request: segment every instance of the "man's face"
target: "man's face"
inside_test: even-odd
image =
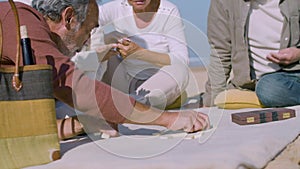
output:
[[[91,0],[89,4],[87,13],[85,21],[80,25],[81,24],[77,21],[76,25],[71,27],[62,38],[66,46],[69,50],[71,52],[71,56],[74,56],[76,52],[79,52],[90,37],[91,30],[96,27],[98,26],[98,7],[96,2],[94,1],[96,0]]]

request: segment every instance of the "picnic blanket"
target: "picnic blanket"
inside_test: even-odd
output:
[[[176,137],[168,132],[167,137],[161,137],[164,135],[158,135],[152,134],[165,129],[153,126],[148,126],[132,125],[126,124],[120,127],[121,131],[124,135],[116,138],[102,139],[93,141],[79,145],[69,150],[65,150],[64,154],[60,160],[44,165],[30,167],[26,169],[111,169],[109,168],[118,169],[191,169],[232,169],[255,168],[262,168],[285,148],[290,143],[300,134],[300,106],[288,107],[296,110],[296,117],[285,120],[259,124],[242,126],[231,122],[231,113],[248,111],[258,109],[223,110],[215,107],[211,108],[201,108],[196,110],[209,114],[213,128],[208,131],[200,133],[201,135],[195,139],[185,139],[186,135],[179,133]],[[67,145],[66,143],[62,148]]]

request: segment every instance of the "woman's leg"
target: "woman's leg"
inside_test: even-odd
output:
[[[300,71],[296,71],[292,72],[279,72],[267,74],[263,76],[262,77],[258,82],[256,86],[256,93],[259,99],[264,106],[269,107],[283,107],[288,106],[299,105],[300,103]]]
[[[169,105],[173,103],[185,90],[189,79],[188,72],[186,68],[182,67],[182,65],[169,65],[171,66],[166,66],[162,67],[159,71],[148,79],[142,84],[137,88],[136,92],[137,94],[142,93],[146,93],[145,97],[148,98],[150,105],[161,108],[164,108]]]

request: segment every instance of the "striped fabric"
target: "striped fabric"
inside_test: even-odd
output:
[[[32,65],[30,66],[20,67],[20,78],[24,86],[18,92],[13,89],[11,80],[13,75],[13,69],[9,68],[0,68],[0,150],[1,154],[0,163],[0,169],[7,169],[21,168],[29,166],[44,164],[50,162],[59,158],[59,152],[60,148],[57,133],[55,103],[53,95],[52,72],[51,66],[47,65]]]

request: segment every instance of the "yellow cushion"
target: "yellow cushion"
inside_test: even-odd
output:
[[[231,90],[226,90],[217,95],[217,96],[214,102],[216,106],[220,107],[218,108],[231,109],[252,108],[260,108],[264,107],[260,102],[255,92],[253,91],[244,90],[234,89],[229,89]]]

